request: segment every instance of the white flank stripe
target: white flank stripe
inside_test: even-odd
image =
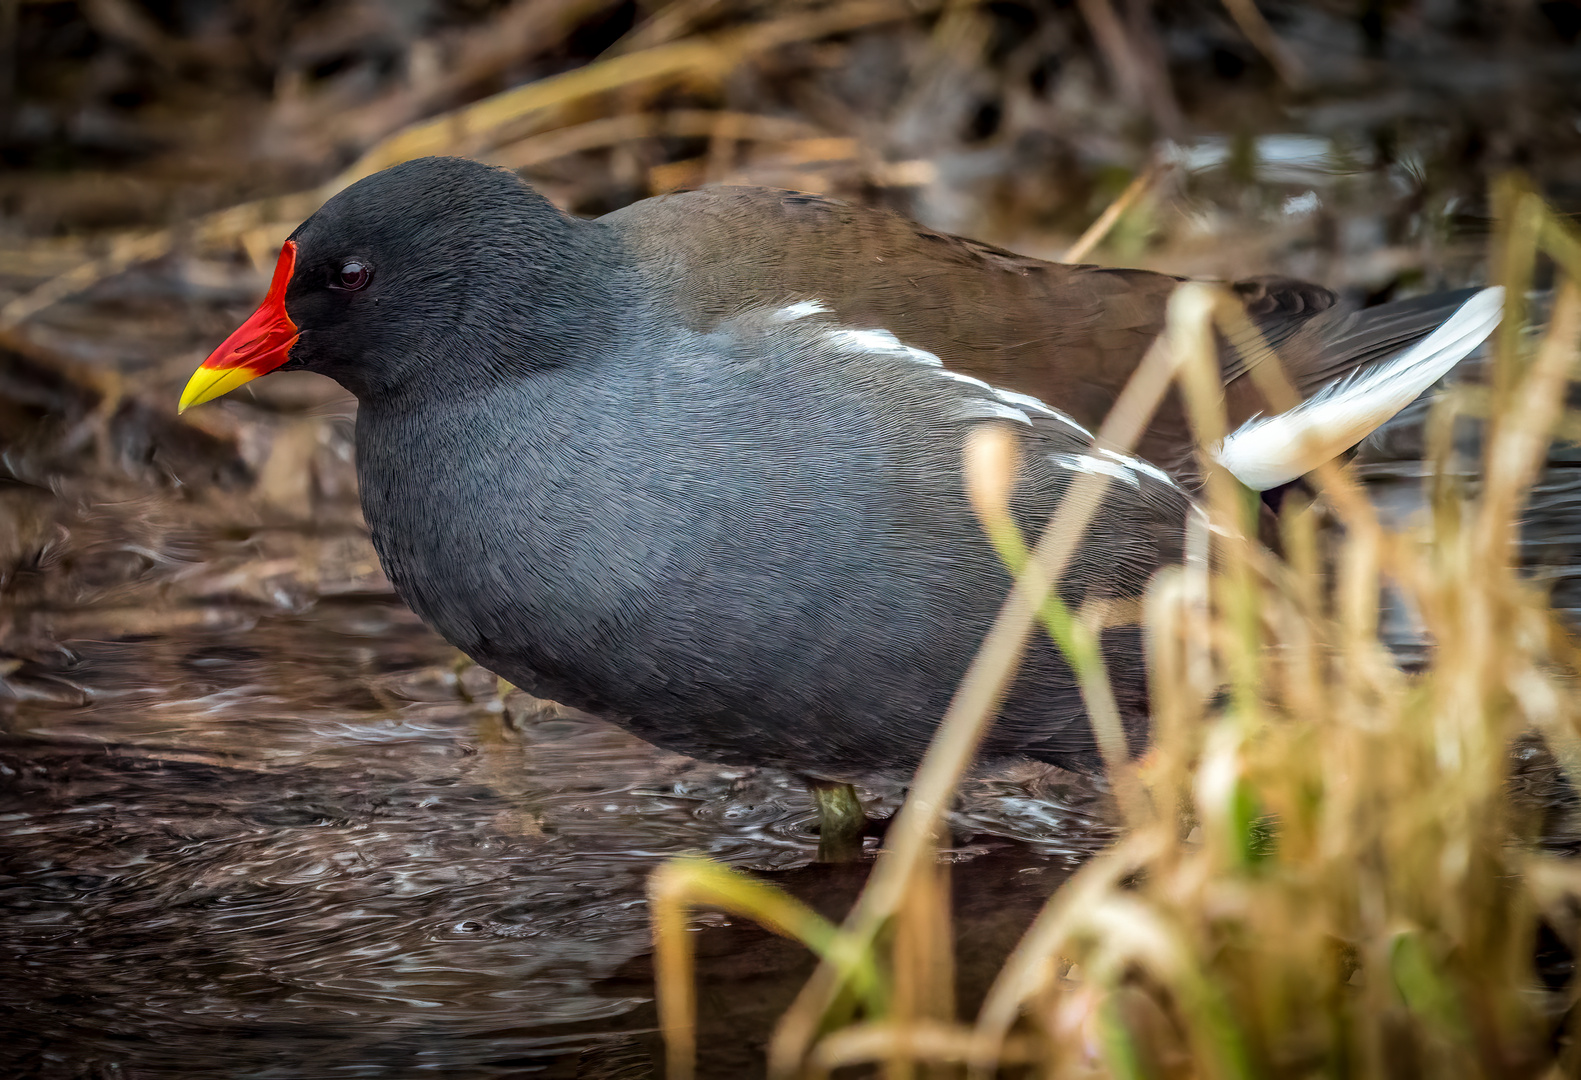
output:
[[[1029,427],[1033,424],[1025,412],[997,400],[979,400],[965,403],[957,412],[958,418],[966,420],[993,420],[998,419],[1009,420]]]
[[[1029,395],[1000,388],[992,388],[995,395],[1009,404],[1059,421],[1089,439],[1092,437],[1091,432],[1068,415]]]
[[[1097,448],[1097,453],[1101,456],[1119,464],[1134,472],[1145,474],[1170,486],[1176,486],[1174,479],[1167,473],[1143,459],[1129,455],[1123,455],[1107,448]]]
[[[1224,440],[1214,457],[1246,486],[1261,491],[1292,481],[1354,446],[1405,407],[1492,334],[1503,313],[1503,289],[1496,287],[1482,290],[1466,302],[1426,338],[1397,357],[1335,382],[1292,410],[1274,416],[1253,418]]]
[[[883,355],[893,355],[903,357],[934,367],[942,367],[942,361],[934,354],[905,345],[887,330],[866,330],[834,329],[827,332],[828,338],[839,345],[860,351]]]
[[[1032,415],[1057,421],[1091,442],[1093,435],[1072,417],[1032,396],[992,386],[985,381],[947,368],[936,354],[904,344],[888,330],[833,327],[822,331],[824,338],[839,347],[916,362],[929,368],[935,376],[981,391],[981,397],[961,401],[953,415],[960,420],[1006,420],[1033,427]],[[1100,448],[1089,448],[1090,452],[1054,454],[1050,460],[1069,471],[1099,473],[1127,483],[1140,490],[1143,475],[1172,487],[1179,486],[1168,473],[1141,459]],[[827,309],[818,301],[807,301],[776,310],[771,316],[777,321],[790,321],[809,315],[825,313]]]
[[[968,385],[992,395],[994,394],[994,388],[982,380],[977,378],[947,369],[945,369],[937,373],[941,376],[963,384]]]
[[[1106,475],[1114,479],[1123,481],[1138,489],[1141,485],[1139,478],[1128,460],[1118,455],[1110,455],[1099,457],[1087,454],[1061,453],[1050,456],[1050,460],[1059,466],[1069,471]]]
[[[776,321],[785,322],[792,321],[813,315],[827,313],[831,310],[820,301],[816,300],[808,300],[786,306],[775,311],[770,317]]]

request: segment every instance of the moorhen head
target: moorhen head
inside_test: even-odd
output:
[[[448,160],[438,167],[400,166],[369,177],[327,203],[292,234],[281,252],[265,303],[200,368],[181,399],[182,410],[271,370],[312,370],[332,377],[362,400],[410,391],[438,396],[462,392],[492,376],[519,377],[531,366],[557,363],[594,343],[593,324],[612,324],[619,315],[612,300],[619,285],[595,238],[508,172]]]
[[[1179,403],[1167,403],[1137,457],[1094,449],[1090,433],[1159,330],[1175,279],[1153,273],[1045,263],[814,195],[728,187],[647,200],[592,222],[565,216],[512,174],[460,159],[423,159],[394,167],[341,191],[290,236],[261,309],[194,374],[183,409],[280,367],[332,376],[358,397],[357,466],[365,515],[388,578],[417,613],[459,649],[529,692],[602,714],[659,745],[696,756],[839,777],[913,768],[1011,583],[970,512],[961,472],[962,441],[975,425],[997,423],[1017,432],[1020,457],[1011,509],[1029,530],[1047,520],[1076,476],[1100,470],[1113,482],[1060,588],[1067,604],[1130,611],[1156,569],[1179,558],[1195,460]],[[1241,428],[1220,453],[1260,488],[1305,472],[1312,438],[1382,423],[1488,334],[1498,314],[1493,290],[1348,313],[1318,286],[1263,278],[1236,287],[1308,402],[1288,415],[1264,417],[1238,354],[1225,350],[1226,405]],[[1089,768],[1098,758],[1072,674],[1046,640],[1031,647],[983,753]],[[1146,689],[1139,628],[1123,615],[1101,633],[1117,702],[1133,740],[1146,733]]]

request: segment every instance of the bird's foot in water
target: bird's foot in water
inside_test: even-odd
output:
[[[805,779],[818,811],[819,844],[817,858],[819,862],[833,863],[853,861],[861,856],[868,820],[852,784],[812,778]]]
[[[459,697],[468,704],[482,704],[494,710],[504,711],[507,697],[517,688],[513,684],[478,664],[458,649],[449,669],[451,679],[454,683]]]

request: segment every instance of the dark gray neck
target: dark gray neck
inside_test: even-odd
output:
[[[644,332],[649,308],[627,253],[608,226],[567,216],[551,209],[529,241],[503,242],[464,261],[465,275],[446,280],[444,303],[436,303],[410,326],[402,356],[386,358],[341,381],[362,400],[363,406],[422,412],[435,403],[454,402],[482,395],[564,365],[619,352]]]

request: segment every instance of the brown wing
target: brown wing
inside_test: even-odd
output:
[[[678,318],[701,331],[748,307],[818,300],[851,326],[887,329],[906,343],[933,353],[952,369],[1039,398],[1091,427],[1099,424],[1163,325],[1166,301],[1181,279],[1148,271],[1052,263],[922,227],[897,215],[812,194],[723,186],[644,200],[600,219],[618,230],[658,295],[671,298]],[[1426,309],[1365,330],[1323,287],[1287,278],[1263,277],[1235,284],[1253,321],[1276,350],[1304,395],[1356,366],[1389,354],[1437,326]],[[1192,436],[1182,405],[1173,392],[1162,405],[1137,452],[1165,468],[1193,474]],[[1232,426],[1266,409],[1237,353],[1225,346],[1221,354]]]

